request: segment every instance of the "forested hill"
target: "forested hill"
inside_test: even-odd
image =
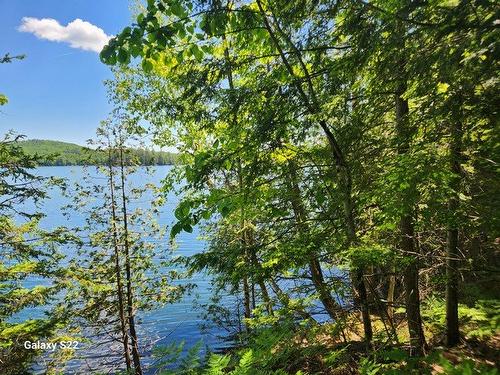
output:
[[[103,164],[107,155],[99,151],[90,149],[76,144],[51,140],[40,140],[34,139],[20,142],[26,153],[32,155],[37,154],[45,158],[40,164],[47,166],[58,166],[92,164]],[[130,151],[133,156],[137,158],[138,162],[143,165],[171,165],[176,163],[178,159],[175,153],[160,151],[153,151],[145,149],[131,149]]]

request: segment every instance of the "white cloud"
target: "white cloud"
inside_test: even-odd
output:
[[[76,19],[64,26],[60,24],[56,19],[46,18],[39,19],[31,17],[24,17],[18,29],[19,31],[32,33],[41,39],[45,39],[50,41],[63,42],[69,43],[72,48],[77,48],[85,50],[92,51],[99,53],[111,37],[107,35],[102,29],[90,23],[80,19]]]

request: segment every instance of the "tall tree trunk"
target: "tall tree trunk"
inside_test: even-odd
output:
[[[389,282],[387,296],[387,312],[388,316],[391,321],[391,324],[394,324],[394,299],[396,284],[396,270],[394,266],[392,266],[390,271],[391,273],[389,277]]]
[[[422,325],[420,310],[419,281],[419,247],[415,246],[414,237],[414,225],[413,221],[414,209],[412,201],[412,196],[416,191],[415,183],[411,181],[410,186],[402,190],[399,203],[402,209],[402,213],[399,221],[400,249],[404,255],[411,260],[403,272],[403,279],[406,301],[406,310],[412,355],[421,355],[425,352],[426,346]],[[395,77],[396,82],[395,95],[396,136],[397,144],[397,151],[399,155],[405,155],[409,153],[413,129],[409,121],[409,109],[408,100],[403,97],[407,87],[407,78],[405,49],[406,27],[403,21],[397,19],[394,32],[399,39],[399,50],[395,65]],[[408,0],[403,0],[400,17],[406,19],[409,15]]]
[[[244,318],[249,319],[251,316],[251,308],[250,293],[250,289],[247,276],[243,276],[243,285],[244,305]],[[245,323],[248,332],[249,329],[248,326],[248,323]]]
[[[132,285],[132,276],[130,254],[130,250],[128,226],[127,206],[127,202],[125,190],[125,174],[123,152],[123,146],[121,143],[119,152],[120,156],[121,194],[122,192],[122,212],[123,216],[124,238],[125,259],[126,277],[127,309],[129,326],[132,345],[132,354],[134,365],[135,375],[143,375],[141,365],[138,343],[138,339],[135,325],[134,310],[134,299]]]
[[[238,106],[235,99],[235,89],[232,70],[232,63],[230,57],[229,49],[225,33],[221,36],[226,45],[224,49],[224,55],[227,66],[227,77],[230,91],[229,92],[230,103],[234,103],[231,113],[231,124],[234,128],[238,123],[237,115],[238,113]],[[252,300],[255,301],[255,298],[251,298],[251,296],[254,286],[250,287],[248,275],[243,275],[243,288],[244,310],[244,317],[248,320],[251,316],[251,310]],[[244,213],[242,208],[240,223],[243,235],[242,236],[241,241],[243,249],[244,262],[249,262],[248,249],[245,237],[245,229],[246,223],[244,217]],[[240,189],[240,193],[243,189],[243,180],[241,164],[241,160],[238,160],[238,181]],[[249,325],[245,321],[245,326],[248,333],[250,330]],[[230,2],[228,2],[226,7],[230,8]],[[219,7],[221,2],[216,2]]]
[[[310,251],[308,264],[313,284],[319,295],[319,298],[325,309],[331,318],[335,320],[338,318],[340,308],[331,295],[324,280],[323,274],[320,263],[318,259],[318,255],[314,251]],[[300,188],[298,184],[296,169],[294,162],[290,160],[288,166],[290,178],[289,177],[290,200],[299,231],[305,236],[310,232],[306,221],[307,217],[302,201]]]
[[[310,73],[302,58],[301,52],[286,33],[282,29],[272,10],[273,9],[264,10],[261,0],[257,0],[257,5],[263,18],[264,25],[284,64],[287,70],[291,76],[305,107],[310,114],[315,115],[319,114],[321,111]],[[333,158],[335,162],[339,176],[339,184],[342,188],[344,205],[344,212],[347,235],[349,241],[348,246],[355,244],[357,239],[356,236],[352,197],[352,181],[349,169],[341,149],[338,144],[336,139],[324,119],[320,119],[319,124],[324,132],[330,146]],[[361,306],[362,315],[365,335],[365,341],[370,342],[372,338],[372,330],[365,284],[363,277],[363,269],[357,269],[353,271],[355,276],[353,282],[354,292]],[[286,43],[292,50],[297,58],[304,77],[299,79],[296,75],[281,45],[279,40],[268,19],[267,12],[269,10],[278,33],[285,39]],[[302,87],[301,81],[305,81],[308,94]]]
[[[358,239],[356,233],[353,209],[352,195],[352,179],[343,155],[342,157],[338,159],[343,161],[336,164],[339,166],[337,168],[344,182],[343,187],[344,215],[345,225],[347,229],[348,245],[354,245],[358,243]],[[363,267],[356,267],[352,273],[353,277],[352,278],[357,301],[361,308],[362,322],[363,320],[364,337],[366,342],[372,342],[373,334],[369,310],[368,298],[364,276]],[[336,146],[340,155],[342,155],[337,144]]]
[[[406,299],[406,311],[410,340],[411,350],[413,354],[420,355],[424,353],[425,349],[425,338],[423,333],[420,309],[419,284],[419,274],[418,259],[413,259],[404,272],[404,284]],[[400,219],[401,241],[400,246],[404,253],[409,254],[414,253],[413,238],[413,224],[410,217],[406,216]]]
[[[457,345],[460,340],[458,313],[458,282],[459,232],[457,218],[457,212],[459,208],[459,201],[458,194],[460,186],[461,172],[460,161],[461,163],[462,133],[462,125],[459,120],[451,125],[450,156],[450,168],[453,175],[450,185],[451,191],[451,195],[448,204],[448,208],[450,216],[447,234],[446,287],[446,330],[447,346],[451,347]]]
[[[328,314],[332,319],[337,320],[339,316],[339,312],[340,308],[337,303],[332,297],[324,280],[323,274],[320,263],[315,255],[311,255],[309,261],[309,268],[314,286],[319,295],[320,300]]]
[[[262,278],[259,278],[258,283],[266,309],[267,313],[272,316],[273,314],[272,300],[271,299],[264,281]]]
[[[251,316],[251,312],[255,302],[254,294],[254,284],[245,268],[243,278],[244,306],[244,317],[248,320]],[[243,260],[250,270],[251,261],[249,245],[247,235],[244,207],[241,207],[240,214],[240,230],[241,236],[240,240]],[[243,192],[243,178],[242,174],[241,161],[238,159],[238,180],[240,192]],[[245,321],[245,325],[248,333],[250,330],[249,325]]]
[[[108,157],[109,179],[109,184],[111,203],[112,225],[113,244],[115,259],[116,286],[117,290],[119,314],[121,332],[124,349],[124,357],[127,370],[129,373],[131,370],[131,360],[129,346],[129,339],[124,307],[124,302],[123,289],[121,277],[120,255],[118,242],[118,234],[116,224],[117,219],[116,210],[116,201],[114,191],[114,175],[112,159],[112,151],[111,142],[108,142]]]
[[[256,297],[255,288],[255,284],[252,280],[251,285],[251,303],[252,309],[253,311],[256,307]]]
[[[400,203],[403,208],[403,213],[400,219],[399,225],[400,237],[400,248],[404,255],[412,258],[410,264],[404,269],[404,285],[406,300],[406,311],[410,340],[411,350],[413,354],[420,355],[424,353],[426,344],[423,332],[420,310],[418,249],[415,247],[414,240],[413,207],[407,205],[407,201],[411,199],[412,191],[407,189],[402,194]],[[397,87],[395,101],[396,123],[396,128],[398,144],[398,154],[403,155],[409,153],[411,134],[408,118],[409,110],[408,101],[402,97],[406,89],[405,74],[401,72],[404,71],[404,63],[401,63],[400,70],[401,76],[400,83]],[[413,185],[408,189],[415,189]]]
[[[249,249],[250,254],[253,268],[257,270],[256,280],[259,287],[261,291],[262,297],[266,310],[269,315],[273,315],[272,305],[272,301],[268,292],[264,279],[262,275],[262,268],[254,249]],[[248,233],[247,235],[249,238],[250,236]],[[252,240],[249,241],[253,242]]]

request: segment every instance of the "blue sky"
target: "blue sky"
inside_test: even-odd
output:
[[[95,40],[88,41],[89,36],[85,31],[96,34],[96,38],[116,34],[124,27],[131,23],[131,18],[128,0],[0,0],[0,56],[8,52],[12,55],[26,54],[26,59],[8,64],[0,64],[0,92],[9,98],[9,104],[0,107],[0,135],[11,129],[30,138],[59,140],[84,144],[85,140],[93,136],[99,121],[105,118],[110,109],[102,81],[111,77],[110,69],[99,61]],[[25,33],[18,29],[24,23]]]

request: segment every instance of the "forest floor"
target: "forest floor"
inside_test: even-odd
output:
[[[334,375],[363,374],[486,374],[492,375],[500,373],[500,332],[496,322],[490,331],[477,335],[478,319],[490,327],[493,322],[477,317],[463,324],[461,344],[453,348],[446,348],[444,344],[445,337],[442,328],[428,322],[425,332],[428,348],[425,356],[418,358],[409,356],[407,325],[402,318],[404,314],[395,315],[395,326],[393,332],[378,316],[372,316],[374,335],[373,345],[369,348],[362,340],[362,327],[359,316],[353,315],[347,318],[347,329],[342,333],[335,324],[331,323],[298,331],[294,339],[275,348],[274,355],[287,363],[286,373],[294,374],[298,373]],[[395,340],[394,331],[398,335]]]

